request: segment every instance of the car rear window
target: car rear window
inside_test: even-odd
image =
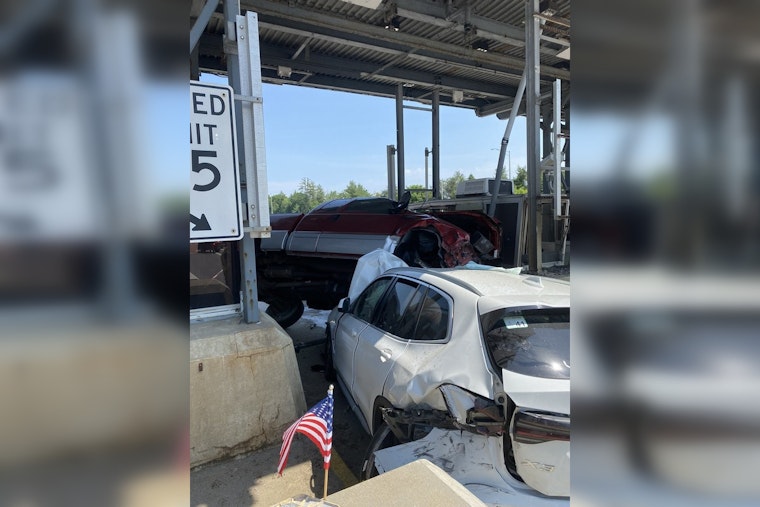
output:
[[[570,367],[569,308],[524,308],[522,309],[501,309],[482,315],[481,320],[485,342],[491,359],[496,367],[517,373],[545,378],[569,379]]]

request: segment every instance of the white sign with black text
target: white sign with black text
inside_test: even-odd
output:
[[[243,234],[239,177],[238,172],[233,90],[228,86],[190,81],[190,104],[191,108],[190,123],[191,165],[190,222],[190,242],[239,240]]]

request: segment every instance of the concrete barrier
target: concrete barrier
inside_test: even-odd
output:
[[[191,467],[255,450],[280,441],[283,432],[291,422],[305,413],[306,406],[292,341],[288,334],[267,315],[262,312],[260,324],[242,324],[237,318],[190,325],[190,409]]]
[[[9,323],[3,327],[3,338],[0,342],[0,468],[63,460],[71,456],[95,454],[116,457],[122,453],[136,452],[149,446],[156,451],[156,441],[166,443],[168,447],[179,446],[187,415],[187,380],[185,376],[187,356],[186,330],[170,323],[144,318],[132,325],[122,325],[87,322],[63,315],[57,320],[53,309],[49,317],[41,312],[35,322],[23,320],[19,328]]]
[[[485,507],[484,503],[462,485],[428,460],[421,459],[328,496],[325,501],[345,507],[362,507],[368,505],[400,506],[423,505],[455,507]]]

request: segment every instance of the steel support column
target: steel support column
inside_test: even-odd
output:
[[[403,194],[405,187],[404,145],[403,103],[403,85],[399,83],[396,90],[396,119],[397,141],[396,147],[397,163],[397,169],[398,175],[397,179],[398,189],[398,198],[400,199]]]
[[[554,198],[555,218],[559,219],[562,215],[561,196],[562,191],[561,176],[561,169],[562,154],[559,146],[561,131],[561,82],[558,78],[554,83],[553,118],[553,134],[552,138],[553,144],[554,168]]]
[[[518,86],[517,92],[514,98],[512,107],[510,112],[510,116],[501,142],[499,155],[495,177],[494,188],[488,210],[488,215],[494,217],[502,178],[504,161],[506,157],[509,141],[515,120],[522,101],[526,85],[526,72],[524,71]]]
[[[537,198],[539,191],[539,170],[540,162],[539,158],[540,140],[540,64],[538,48],[539,44],[539,20],[536,16],[538,12],[539,0],[527,0],[525,13],[526,41],[526,61],[525,65],[526,81],[526,112],[527,154],[528,219],[527,244],[529,271],[534,273],[538,272],[542,264],[541,235],[539,229],[539,212]]]
[[[432,193],[434,199],[441,199],[440,182],[440,140],[439,89],[434,89],[432,93],[432,156]]]
[[[242,284],[242,302],[243,318],[246,323],[260,322],[258,303],[254,239],[248,234],[244,234],[239,243]],[[229,83],[236,94],[243,95],[241,72],[239,57],[237,47],[237,18],[240,13],[239,0],[224,0],[224,16],[226,24],[224,50],[227,57],[227,70]],[[246,157],[246,151],[254,148],[248,145],[252,142],[244,137],[243,121],[237,121],[236,126],[238,142],[238,159],[240,163],[239,171],[241,184],[247,184],[245,161]],[[235,114],[237,119],[242,118],[243,112],[242,102],[235,100]],[[247,192],[241,192],[241,199],[247,200]],[[244,209],[248,210],[248,202],[243,202]],[[247,218],[246,212],[243,219]]]
[[[398,197],[396,193],[396,185],[395,166],[394,159],[396,152],[395,146],[391,145],[386,146],[387,167],[388,189],[388,198],[395,201]]]

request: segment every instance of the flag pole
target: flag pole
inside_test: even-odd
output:
[[[324,482],[323,495],[323,499],[326,498],[327,494],[328,484],[328,476],[329,468],[325,468],[324,471]],[[330,384],[328,390],[328,396],[332,396],[334,388],[333,384]]]

